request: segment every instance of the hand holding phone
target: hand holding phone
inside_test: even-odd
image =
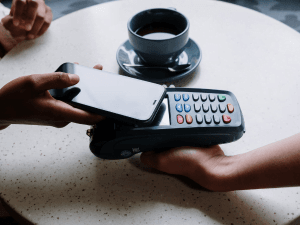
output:
[[[50,94],[55,98],[63,101],[75,107],[94,113],[126,122],[138,124],[150,123],[154,118],[161,103],[164,98],[166,91],[164,87],[160,85],[112,73],[101,71],[80,65],[69,63],[65,63],[59,67],[56,71],[74,74],[77,74],[80,78],[79,83],[73,86],[67,88],[50,90]]]
[[[61,88],[70,86],[75,84],[79,81],[79,77],[77,75],[61,73],[50,73],[46,74],[37,74],[25,76],[22,76],[9,82],[0,89],[0,103],[3,110],[0,111],[0,130],[5,128],[12,124],[46,125],[60,128],[65,126],[72,122],[91,125],[103,119],[103,117],[73,107],[63,102],[53,99],[50,95],[48,91],[49,88]]]

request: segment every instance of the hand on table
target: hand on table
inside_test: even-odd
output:
[[[1,21],[0,26],[0,44],[3,50],[2,51],[0,46],[0,57],[4,56],[8,52],[15,46],[19,43],[27,39],[33,39],[38,37],[45,33],[49,27],[52,20],[52,13],[50,7],[46,6],[43,0],[14,0],[11,7],[10,15],[5,16]]]
[[[91,125],[96,123],[103,119],[102,116],[90,113],[73,107],[61,101],[54,99],[50,94],[48,90],[58,88],[65,88],[74,85],[79,82],[79,77],[73,74],[69,74],[58,72],[45,74],[38,74],[20,77],[8,83],[0,89],[0,103],[1,107],[0,116],[0,129],[4,129],[11,124],[19,124],[46,125],[61,128],[72,122]],[[98,64],[93,68],[102,70],[102,66]]]
[[[2,22],[5,28],[10,31],[13,37],[19,37],[21,36],[27,39],[33,39],[40,36],[46,32],[49,27],[53,17],[51,9],[47,6],[43,0],[13,0],[12,6],[11,8],[10,15],[4,18]]]

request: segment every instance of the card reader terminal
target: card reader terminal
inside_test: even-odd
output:
[[[136,153],[148,151],[160,151],[174,147],[185,146],[207,146],[232,142],[238,140],[245,132],[245,125],[241,109],[236,98],[233,93],[227,91],[207,89],[185,88],[167,88],[167,94],[160,107],[156,116],[151,124],[141,125],[127,124],[110,119],[106,119],[95,125],[86,132],[90,137],[90,150],[98,157],[106,159],[122,159],[130,157]]]

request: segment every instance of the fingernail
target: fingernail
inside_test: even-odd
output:
[[[69,74],[69,78],[72,83],[77,83],[79,80],[79,76],[74,74]]]
[[[29,34],[28,37],[28,39],[34,39],[35,36],[33,34]]]
[[[14,26],[18,26],[20,22],[18,21],[20,20],[14,20],[13,22]]]
[[[28,32],[29,31],[31,30],[31,25],[29,24],[27,24],[25,28]]]

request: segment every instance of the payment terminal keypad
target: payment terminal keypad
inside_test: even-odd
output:
[[[184,126],[198,126],[209,127],[216,126],[220,127],[225,126],[234,126],[241,123],[241,118],[239,106],[235,98],[231,93],[227,92],[222,93],[220,91],[216,93],[212,92],[184,92],[168,92],[171,125]]]

